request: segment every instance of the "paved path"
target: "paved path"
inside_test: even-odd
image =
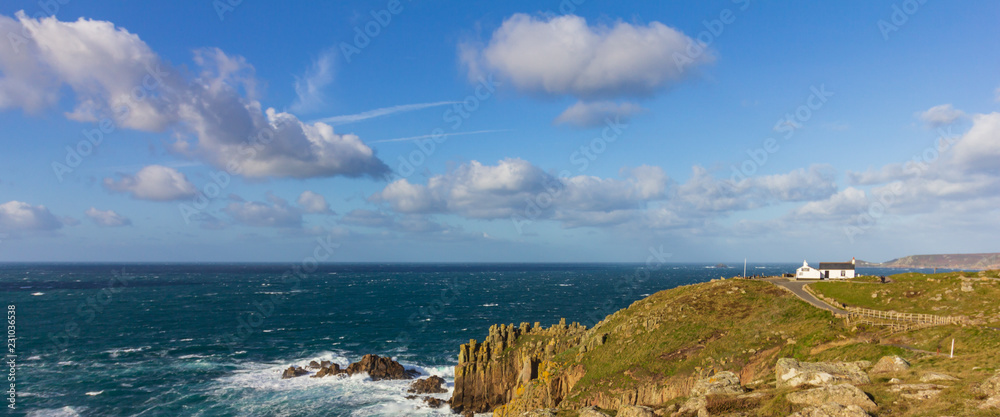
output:
[[[835,308],[821,301],[806,291],[803,287],[808,284],[817,281],[795,281],[784,278],[771,278],[766,280],[789,290],[801,299],[818,308],[830,311],[836,314],[846,315],[849,313],[845,310]]]

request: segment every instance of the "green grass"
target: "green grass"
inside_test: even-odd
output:
[[[968,272],[953,272],[928,275],[915,273],[900,274],[891,277],[892,282],[885,284],[866,283],[867,279],[857,279],[846,282],[820,282],[809,285],[818,293],[842,303],[870,309],[949,316],[963,315],[975,319],[981,319],[985,324],[1000,323],[1000,280],[981,280],[980,275],[995,277],[998,271],[987,271],[982,273]],[[962,291],[963,276],[971,279],[972,292]]]
[[[577,344],[560,341],[559,346],[574,346],[555,352],[556,374],[582,364],[587,373],[574,386],[559,408],[574,410],[598,393],[613,397],[641,386],[666,386],[684,381],[708,371],[731,371],[741,375],[747,388],[767,394],[756,401],[718,397],[710,400],[713,411],[722,412],[753,404],[755,416],[785,416],[802,408],[785,400],[786,390],[774,390],[774,366],[779,357],[792,357],[805,361],[876,361],[886,355],[899,355],[914,365],[909,373],[897,376],[909,383],[918,383],[921,374],[927,371],[944,372],[962,379],[935,399],[915,404],[889,389],[886,375],[872,375],[874,384],[859,387],[870,393],[881,407],[874,416],[918,417],[936,415],[991,416],[974,409],[977,401],[970,388],[996,372],[1000,366],[995,354],[1000,351],[1000,332],[984,326],[939,326],[888,335],[882,328],[850,325],[825,310],[816,308],[766,281],[725,280],[676,288],[654,294],[608,317],[590,332],[609,334],[605,343],[579,356]],[[944,315],[969,314],[980,301],[989,300],[995,312],[1000,297],[1000,283],[976,281],[974,292],[962,292],[958,273],[933,275],[905,274],[894,276],[892,284],[825,282],[814,284],[822,294],[856,306],[910,312],[931,312]],[[545,342],[546,336],[520,338],[514,348]],[[947,293],[937,305],[921,300],[925,294]],[[952,339],[956,340],[956,358],[946,357]],[[559,416],[574,416],[575,411],[562,411]],[[883,290],[874,300],[870,293]],[[947,312],[932,307],[949,306]],[[682,397],[668,403],[683,403]],[[881,303],[882,298],[894,300]]]

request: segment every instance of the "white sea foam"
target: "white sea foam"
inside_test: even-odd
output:
[[[312,379],[309,375],[281,380],[281,372],[290,365],[305,367],[310,361],[328,360],[344,366],[350,362],[349,358],[341,352],[326,352],[318,356],[279,363],[253,363],[244,365],[244,369],[233,374],[216,380],[216,393],[245,414],[259,414],[267,410],[285,409],[293,404],[302,414],[322,413],[334,410],[350,410],[352,416],[417,416],[450,415],[448,408],[433,409],[424,403],[421,396],[416,399],[408,399],[406,390],[412,382],[408,380],[392,381],[372,381],[365,373],[348,377],[343,375]],[[401,361],[404,367],[419,371],[422,377],[437,375],[445,379],[448,392],[431,396],[448,400],[454,387],[454,366],[427,366]]]
[[[88,392],[84,393],[88,396],[96,396],[101,394],[105,391],[102,390],[100,391],[96,391]]]
[[[118,357],[122,354],[132,353],[144,351],[153,348],[150,346],[140,346],[142,347],[128,348],[118,348],[105,351],[103,352],[109,354],[113,358]]]
[[[27,413],[27,417],[78,417],[81,415],[75,407],[68,406],[56,409],[44,409],[34,410]]]
[[[46,294],[42,292],[35,292],[30,294],[33,296],[40,296]]]
[[[499,305],[495,303],[490,303],[481,305],[483,307],[495,307]]]

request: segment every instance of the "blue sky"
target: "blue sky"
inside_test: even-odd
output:
[[[0,261],[300,261],[311,256],[335,262],[372,261],[645,261],[653,251],[671,253],[672,262],[837,260],[855,258],[878,261],[919,253],[995,252],[1000,188],[1000,96],[999,5],[991,2],[879,1],[820,4],[749,1],[657,2],[579,0],[489,3],[356,1],[331,4],[189,1],[154,4],[116,1],[12,1],[0,6],[0,141]],[[101,127],[107,128],[97,146],[88,141]],[[66,147],[87,153],[78,159]]]

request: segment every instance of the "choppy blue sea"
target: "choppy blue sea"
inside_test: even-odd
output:
[[[482,340],[493,323],[541,322],[547,326],[563,318],[589,325],[638,299],[661,290],[741,273],[743,268],[709,268],[704,264],[664,265],[654,272],[640,265],[618,264],[327,265],[310,272],[284,265],[56,265],[0,264],[0,285],[5,305],[16,306],[16,411],[31,416],[387,416],[448,414],[448,409],[435,410],[404,396],[408,381],[372,381],[363,376],[280,379],[280,370],[292,364],[305,365],[311,360],[331,360],[343,366],[368,353],[387,355],[427,375],[436,374],[452,383],[459,345],[473,338]],[[750,265],[749,274],[792,273],[797,265]],[[875,274],[889,271],[860,271]]]

